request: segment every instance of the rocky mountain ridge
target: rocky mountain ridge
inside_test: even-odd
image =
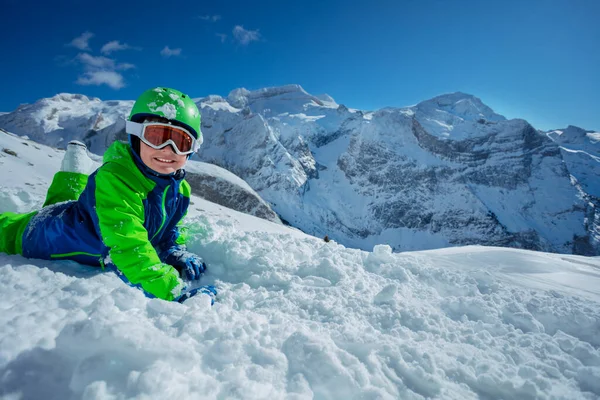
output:
[[[205,140],[198,159],[223,167],[245,180],[284,220],[310,234],[330,237],[345,245],[367,249],[378,243],[388,243],[396,250],[411,250],[470,244],[497,245],[566,253],[598,255],[600,247],[600,218],[597,212],[600,184],[597,173],[600,163],[594,133],[570,128],[560,131],[540,132],[522,119],[509,120],[497,114],[477,97],[462,93],[442,95],[410,107],[363,111],[339,105],[328,95],[313,96],[296,84],[253,91],[237,88],[226,97],[212,96],[195,99],[202,113],[202,128]],[[0,127],[44,143],[58,145],[74,138],[84,139],[99,154],[114,138],[125,137],[123,125],[132,103],[124,101],[103,102],[83,96],[61,94],[0,116]]]

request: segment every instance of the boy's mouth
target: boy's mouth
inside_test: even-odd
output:
[[[172,163],[176,161],[172,160],[171,160],[159,158],[155,158],[155,160],[156,160],[163,163]]]

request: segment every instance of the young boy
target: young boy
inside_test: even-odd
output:
[[[69,144],[61,170],[55,175],[42,210],[26,214],[0,213],[0,253],[21,254],[26,257],[56,260],[71,259],[81,263],[113,269],[127,283],[143,290],[147,296],[180,302],[198,293],[209,294],[213,300],[217,293],[213,286],[204,286],[189,290],[179,276],[192,280],[198,280],[207,267],[201,258],[185,249],[185,238],[179,224],[186,213],[190,199],[190,185],[184,180],[186,160],[201,146],[200,114],[196,105],[187,95],[172,89],[159,87],[145,92],[136,100],[126,125],[130,144],[115,141],[107,150],[103,158],[103,165],[89,176],[73,160],[87,158],[86,146],[75,141]]]

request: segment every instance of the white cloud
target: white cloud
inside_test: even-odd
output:
[[[94,36],[94,34],[88,31],[86,31],[78,37],[72,40],[69,44],[69,45],[77,48],[81,50],[88,51],[90,50],[89,43],[88,43],[90,39]]]
[[[120,63],[122,64],[118,64],[116,67],[117,70],[127,70],[135,68],[135,65],[134,65],[130,63]]]
[[[115,40],[107,43],[101,48],[101,53],[109,55],[112,52],[117,51],[126,50],[131,48],[132,47],[125,43],[121,44],[119,41]]]
[[[135,65],[130,63],[124,63],[116,64],[115,60],[106,57],[100,56],[93,56],[87,53],[81,53],[75,58],[84,65],[85,69],[89,71],[106,70],[126,70],[135,68]]]
[[[218,15],[206,15],[204,16],[199,16],[199,17],[201,20],[215,22],[220,20],[222,16]]]
[[[119,71],[124,71],[136,68],[134,64],[124,62],[118,64],[115,59],[104,56],[96,56],[89,53],[81,52],[70,61],[72,63],[79,63],[83,68],[83,72],[75,82],[80,85],[106,85],[116,90],[125,86],[124,77]],[[101,52],[106,55],[118,50],[133,49],[138,50],[139,48],[133,47],[115,40],[107,43],[102,47]],[[90,50],[88,43],[89,39],[94,36],[91,32],[86,32],[68,44],[81,50]]]
[[[164,57],[167,58],[173,56],[180,56],[181,54],[182,49],[180,48],[172,49],[167,46],[166,46],[161,50],[160,54]]]
[[[226,40],[228,36],[227,34],[221,34],[217,33],[216,36],[220,37],[221,43],[224,43]]]
[[[114,71],[90,71],[79,77],[76,83],[80,85],[94,85],[99,86],[104,84],[114,89],[119,89],[124,87],[124,83],[122,75]]]
[[[260,40],[261,36],[258,30],[253,31],[244,29],[243,26],[234,26],[233,33],[232,31],[234,37],[239,43],[243,45],[247,45],[251,42]]]
[[[77,55],[77,59],[89,69],[115,69],[115,61],[109,58],[101,56],[93,56],[87,53],[81,53]]]

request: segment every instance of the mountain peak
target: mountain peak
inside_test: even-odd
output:
[[[560,144],[590,144],[597,147],[597,143],[600,143],[600,132],[596,132],[584,129],[570,124],[567,128],[551,130],[546,132],[547,137]]]
[[[562,130],[564,134],[568,136],[579,137],[585,137],[587,133],[591,132],[577,126],[569,125],[568,124],[567,128]]]
[[[95,96],[91,98],[82,94],[60,93],[54,96],[47,99],[43,99],[41,100],[63,101],[68,102],[75,101],[79,101],[87,103],[92,102],[100,102],[101,100]]]
[[[443,94],[417,104],[416,108],[420,111],[425,112],[436,110],[441,110],[465,120],[478,120],[483,119],[487,121],[502,121],[507,119],[504,116],[497,114],[489,107],[483,103],[480,99],[475,96],[461,92],[455,92],[453,93]]]
[[[235,89],[229,93],[227,100],[231,105],[237,108],[242,108],[253,105],[257,105],[261,108],[269,102],[269,106],[274,106],[273,101],[292,101],[304,104],[313,102],[322,106],[322,101],[318,98],[308,93],[298,84],[290,84],[288,85],[264,88],[252,91],[242,88]]]

